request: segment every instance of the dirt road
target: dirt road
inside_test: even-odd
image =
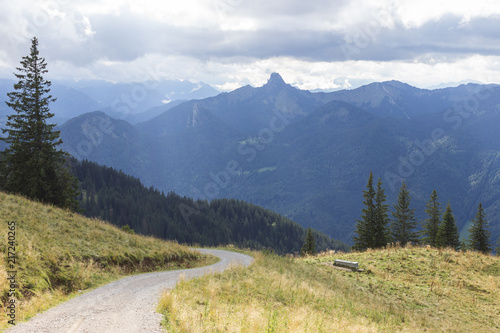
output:
[[[85,332],[90,333],[108,332],[112,333],[163,332],[160,326],[161,315],[156,312],[156,304],[163,289],[174,287],[182,274],[186,280],[213,272],[222,272],[233,264],[247,266],[254,260],[249,256],[228,251],[203,249],[199,252],[215,255],[221,258],[219,262],[210,266],[192,269],[143,274],[124,278],[84,294],[36,316],[24,323],[19,324],[5,331],[11,333],[17,332],[50,333],[62,332],[67,333]]]

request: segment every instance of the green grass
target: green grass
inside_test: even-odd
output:
[[[469,252],[413,247],[391,247],[386,249],[359,253],[329,253],[307,258],[292,258],[254,252],[255,263],[248,268],[235,268],[224,273],[180,283],[175,289],[164,293],[159,304],[159,311],[165,316],[164,325],[168,332],[499,332],[500,325],[500,258]],[[360,273],[336,269],[330,263],[333,259],[356,260],[365,271]]]
[[[78,214],[51,206],[33,202],[21,197],[10,195],[0,192],[0,294],[3,310],[0,316],[0,329],[8,326],[5,306],[9,298],[9,283],[7,279],[7,271],[13,270],[7,266],[9,247],[8,240],[9,222],[15,222],[15,251],[16,261],[14,269],[16,273],[16,322],[23,321],[44,310],[83,291],[90,289],[129,274],[153,271],[195,267],[214,262],[213,258],[203,256],[176,243],[128,233],[100,220],[86,218]]]

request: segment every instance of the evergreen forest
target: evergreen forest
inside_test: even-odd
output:
[[[288,253],[298,253],[303,245],[307,232],[302,226],[283,216],[266,209],[235,199],[216,199],[209,202],[182,197],[172,192],[166,194],[152,187],[148,188],[144,187],[139,180],[120,171],[88,161],[78,161],[75,159],[71,161],[72,173],[80,180],[80,193],[77,199],[84,216],[100,218],[123,228],[137,233],[199,246],[214,246],[231,244],[252,249],[268,249],[281,254]],[[313,229],[312,231],[317,252],[329,249],[347,251],[349,246]]]

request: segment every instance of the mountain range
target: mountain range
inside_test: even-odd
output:
[[[442,206],[450,201],[459,228],[465,232],[481,201],[489,219],[493,241],[500,235],[500,140],[499,124],[500,86],[472,84],[433,90],[420,89],[397,81],[374,83],[355,89],[315,93],[298,89],[284,82],[279,74],[274,73],[263,87],[245,86],[231,92],[205,98],[189,100],[164,110],[159,109],[157,117],[133,124],[100,111],[82,114],[59,126],[66,151],[79,159],[86,159],[115,168],[138,178],[146,185],[199,199],[232,198],[244,200],[278,212],[307,227],[313,227],[345,242],[351,243],[355,225],[361,214],[363,194],[370,171],[382,179],[389,205],[395,203],[402,181],[408,184],[417,218],[425,219],[425,205],[433,189],[437,190]]]
[[[116,83],[99,80],[81,80],[77,81],[65,80],[52,81],[51,94],[58,99],[51,106],[51,112],[55,114],[53,122],[61,124],[70,119],[82,114],[99,110],[116,119],[122,119],[133,124],[151,119],[186,100],[200,99],[216,95],[220,92],[206,83],[194,83],[189,81],[169,80],[159,80],[144,82]],[[0,125],[4,125],[7,115],[11,112],[4,103],[7,99],[7,93],[13,91],[14,80],[0,79]]]

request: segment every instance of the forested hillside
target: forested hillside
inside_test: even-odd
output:
[[[138,233],[178,241],[182,243],[210,246],[233,244],[254,249],[272,249],[279,253],[291,253],[299,251],[304,242],[306,232],[300,225],[276,213],[239,200],[229,199],[219,199],[208,202],[179,196],[173,192],[166,194],[153,188],[145,188],[139,180],[122,172],[87,161],[78,162],[74,159],[72,167],[73,172],[81,181],[81,190],[79,202],[84,214],[89,217],[98,217],[118,226],[128,226]],[[334,249],[348,250],[348,246],[341,242],[332,239],[320,232],[313,231],[317,250]]]

